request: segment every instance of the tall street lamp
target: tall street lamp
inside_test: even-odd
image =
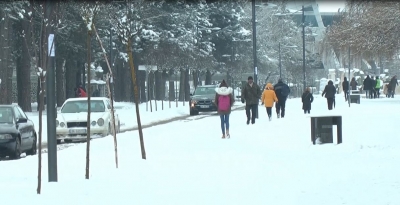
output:
[[[304,8],[304,4],[302,7],[302,35],[303,51],[303,90],[307,89],[306,88],[306,79],[305,62],[305,21]]]
[[[258,83],[257,78],[257,63],[256,46],[256,22],[255,17],[256,19],[255,12],[255,0],[252,0],[252,24],[253,42],[253,59],[254,77],[254,82]]]

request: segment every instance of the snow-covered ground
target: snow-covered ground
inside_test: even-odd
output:
[[[160,204],[164,205],[195,204],[219,205],[224,204],[314,204],[318,205],[357,204],[400,204],[400,139],[396,132],[400,117],[399,112],[400,98],[362,99],[360,104],[351,104],[350,108],[341,95],[337,95],[336,109],[328,112],[325,98],[316,97],[311,110],[312,114],[341,114],[343,118],[343,144],[331,144],[313,145],[310,136],[310,118],[302,113],[300,98],[287,100],[287,116],[277,120],[275,111],[271,123],[267,119],[265,109],[260,107],[260,117],[254,125],[245,125],[245,111],[233,111],[230,118],[231,139],[221,139],[219,116],[212,116],[197,120],[183,120],[148,128],[143,130],[147,159],[141,160],[138,132],[132,131],[118,134],[119,169],[115,168],[113,144],[112,136],[91,141],[90,179],[85,181],[85,144],[80,144],[58,152],[58,183],[47,183],[47,154],[43,154],[43,182],[41,195],[36,195],[37,173],[37,156],[30,156],[16,161],[0,161],[0,192],[2,201],[23,204],[57,205],[66,204]],[[160,111],[154,118],[162,117]]]
[[[162,121],[173,119],[178,117],[187,116],[189,115],[189,102],[171,102],[171,108],[169,101],[157,101],[157,110],[156,107],[156,101],[152,101],[150,108],[150,103],[141,103],[139,106],[142,126],[149,125]],[[114,106],[119,117],[121,122],[121,131],[131,130],[137,127],[136,109],[134,103],[126,102],[116,102]],[[39,114],[37,110],[33,112],[27,112],[29,119],[33,121],[37,132],[39,131]],[[43,123],[42,131],[43,130],[42,140],[43,144],[47,142],[47,116],[45,112],[44,112],[42,117]],[[239,101],[237,101],[234,106],[235,108],[245,106]],[[34,110],[36,110],[36,104],[33,105]]]

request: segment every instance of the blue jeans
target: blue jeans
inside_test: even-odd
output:
[[[369,90],[365,90],[366,98],[368,98]]]
[[[221,123],[221,129],[224,136],[225,134],[225,127],[227,131],[228,129],[229,131],[229,114],[222,114],[220,115]]]

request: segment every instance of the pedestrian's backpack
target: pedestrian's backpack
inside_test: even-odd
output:
[[[230,96],[228,95],[220,95],[218,99],[218,110],[223,111],[229,111],[230,105]]]
[[[286,97],[288,96],[290,91],[289,92],[289,87],[285,85],[284,85],[281,90],[281,96]]]

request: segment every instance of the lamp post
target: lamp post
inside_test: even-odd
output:
[[[307,89],[306,88],[306,79],[305,62],[305,19],[304,8],[304,4],[302,7],[302,35],[303,51],[303,90]]]
[[[254,82],[258,83],[257,78],[258,73],[257,72],[257,63],[256,46],[256,24],[255,17],[256,19],[255,10],[255,0],[252,0],[252,24],[253,42],[253,57],[254,75]]]
[[[281,74],[281,66],[282,68],[281,61],[281,44],[279,41],[279,78],[282,79]]]

